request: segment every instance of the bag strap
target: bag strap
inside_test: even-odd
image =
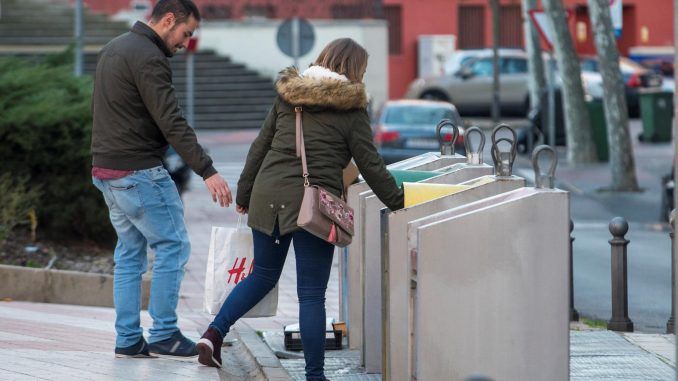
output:
[[[295,106],[296,120],[296,153],[297,157],[301,157],[302,161],[302,175],[304,179],[304,186],[306,187],[310,186],[308,169],[307,164],[305,148],[303,132],[302,113],[303,110],[301,106]],[[345,202],[347,202],[345,193],[342,188],[341,199]]]
[[[297,157],[301,157],[302,161],[302,175],[304,178],[304,186],[307,187],[310,185],[308,178],[309,178],[304,141],[302,119],[302,107],[299,106],[295,107],[296,119],[296,151]]]

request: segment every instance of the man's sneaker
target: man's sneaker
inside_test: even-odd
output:
[[[223,339],[220,333],[215,329],[210,326],[197,343],[197,348],[199,355],[198,359],[199,363],[208,366],[221,368],[222,364],[221,355],[221,348],[223,343]]]
[[[183,336],[183,335],[180,331],[176,331],[171,337],[165,340],[149,344],[149,349],[150,353],[163,356],[186,357],[196,356],[198,354],[195,343]]]
[[[149,353],[149,346],[143,336],[138,343],[128,347],[115,347],[115,356],[119,358],[154,358]]]

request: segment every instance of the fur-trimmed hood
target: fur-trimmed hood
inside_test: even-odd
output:
[[[280,72],[275,85],[277,92],[284,101],[294,106],[300,105],[330,108],[343,111],[367,107],[368,100],[364,84],[349,81],[343,76],[325,69],[330,74],[325,75],[317,70],[313,70],[312,75],[301,75],[296,67],[288,67]],[[309,69],[318,68],[314,66]]]

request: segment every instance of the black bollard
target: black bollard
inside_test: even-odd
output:
[[[627,271],[627,246],[629,241],[624,238],[629,228],[627,221],[622,217],[614,217],[609,225],[609,229],[613,237],[609,242],[611,245],[611,272],[612,316],[607,325],[609,330],[624,332],[633,332],[633,324],[628,315],[628,294]]]
[[[570,219],[569,229],[570,233],[569,263],[570,275],[570,321],[579,321],[579,315],[578,311],[574,307],[574,299],[573,276],[573,243],[575,239],[572,235],[573,230],[574,226],[573,221]]]
[[[671,248],[672,248],[671,253],[671,314],[669,319],[667,322],[667,328],[666,333],[670,334],[674,333],[675,303],[675,297],[676,299],[675,290],[675,270],[674,263],[675,259],[673,253],[675,252],[674,247],[675,244],[674,239],[674,231],[675,233],[674,224],[674,213],[671,213],[670,225],[671,231],[670,230]]]

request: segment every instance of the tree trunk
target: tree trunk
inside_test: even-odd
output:
[[[498,47],[499,45],[499,0],[490,0],[490,3],[492,11],[493,48],[493,94],[491,115],[494,123],[499,123],[501,118],[500,105],[500,71]]]
[[[530,96],[530,108],[543,107],[540,103],[545,90],[545,79],[544,62],[542,58],[542,51],[540,43],[540,38],[537,31],[530,18],[528,11],[537,8],[537,0],[522,0],[523,19],[524,25],[525,46],[528,57],[528,72],[529,70],[528,84]]]
[[[612,178],[611,189],[618,191],[635,191],[639,189],[636,177],[633,151],[628,122],[628,111],[626,101],[624,84],[619,65],[619,55],[613,29],[609,4],[609,0],[588,0],[593,34],[599,61],[600,72],[603,80],[605,115],[608,131],[608,140]]]
[[[597,161],[596,150],[593,140],[588,110],[587,110],[584,91],[581,78],[581,72],[579,62],[568,26],[565,12],[563,7],[562,0],[543,0],[542,2],[549,18],[552,22],[554,30],[554,39],[553,43],[562,83],[563,100],[567,138],[567,153],[568,161],[574,164],[591,163]]]

